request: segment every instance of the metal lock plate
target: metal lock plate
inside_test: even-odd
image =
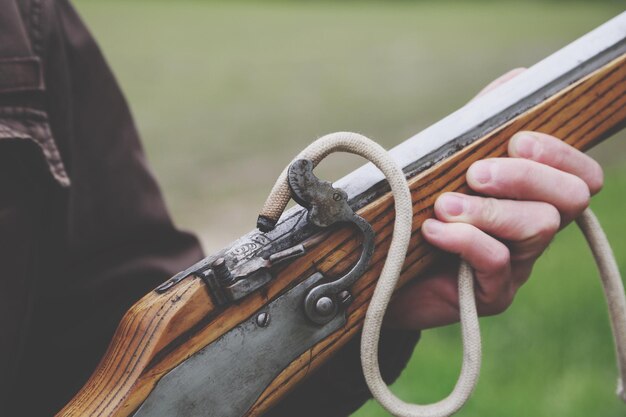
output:
[[[202,349],[161,378],[152,392],[133,416],[138,417],[238,417],[244,415],[278,374],[300,355],[344,325],[346,321],[345,311],[341,311],[327,324],[320,326],[307,319],[303,308],[305,295],[324,277],[318,272],[307,279],[257,312],[245,321]]]

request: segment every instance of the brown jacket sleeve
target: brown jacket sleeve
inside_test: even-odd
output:
[[[29,159],[37,150],[25,143],[14,144],[0,143],[0,294],[0,415],[11,415],[3,413],[2,404],[6,403],[15,380],[18,377],[32,311],[33,294],[35,275],[33,267],[37,261],[38,252],[36,236],[37,230],[41,225],[39,208],[42,204],[34,185],[30,180],[33,174],[25,171],[23,161]]]
[[[196,237],[175,228],[170,219],[154,177],[149,170],[127,105],[97,46],[69,3],[64,0],[0,0],[0,20],[7,17],[17,2],[21,13],[0,29],[0,65],[4,65],[0,74],[0,94],[0,153],[3,157],[3,177],[9,184],[0,185],[0,200],[6,213],[0,220],[0,265],[3,286],[0,291],[2,304],[0,357],[0,388],[0,416],[49,416],[65,404],[85,381],[100,359],[121,316],[138,298],[175,273],[200,259],[202,254]],[[27,73],[40,71],[41,78]]]
[[[3,45],[23,45],[19,50],[0,46],[0,66],[3,59],[22,72],[31,88],[1,90],[3,85],[17,85],[0,70],[0,181],[0,234],[0,267],[3,289],[0,293],[0,333],[8,336],[0,339],[0,415],[23,416],[49,416],[64,405],[84,383],[102,355],[121,316],[136,300],[166,279],[202,258],[197,238],[173,227],[157,184],[148,167],[128,106],[96,43],[67,0],[0,0],[0,24],[5,11],[18,4],[21,18],[19,24],[0,32]],[[357,340],[344,349],[270,414],[274,416],[313,415],[339,416],[348,414],[368,398],[358,362]],[[384,337],[381,355],[384,373],[393,380],[404,366],[418,335],[392,332]]]

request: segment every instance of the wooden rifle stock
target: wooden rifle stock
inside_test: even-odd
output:
[[[182,274],[157,291],[148,293],[128,311],[121,322],[104,357],[87,383],[57,416],[99,416],[118,417],[134,415],[163,376],[241,323],[254,317],[269,303],[318,270],[330,277],[341,276],[355,263],[360,253],[359,234],[351,228],[341,227],[317,232],[301,233],[307,228],[295,223],[291,228],[294,241],[304,244],[305,254],[270,268],[273,279],[240,300],[219,307],[198,270],[206,270],[217,258],[224,257],[230,262],[239,262],[263,251],[269,244],[258,230]],[[521,106],[504,109],[487,124],[479,126],[479,135],[463,142],[456,142],[444,152],[432,153],[430,160],[407,169],[413,200],[413,233],[400,285],[418,276],[442,256],[422,239],[419,228],[422,222],[433,215],[433,205],[438,195],[448,191],[468,191],[464,174],[472,163],[480,159],[505,156],[509,137],[521,130],[533,130],[551,134],[582,150],[587,150],[623,126],[626,116],[626,50],[624,36],[607,51],[601,51],[588,61],[597,65],[582,63],[566,77],[556,77],[530,101],[520,100]],[[376,234],[376,248],[367,271],[351,288],[352,303],[345,309],[346,323],[299,355],[274,377],[243,415],[256,417],[266,411],[310,372],[324,362],[359,331],[372,293],[386,256],[393,224],[393,200],[379,183],[372,192],[353,197],[359,214],[372,225]],[[620,28],[623,32],[625,19],[622,15]],[[488,102],[477,100],[475,107]],[[500,94],[500,88],[490,95]]]

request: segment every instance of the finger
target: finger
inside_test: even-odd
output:
[[[479,273],[502,273],[507,269],[509,261],[509,250],[504,244],[472,225],[461,223],[446,223],[433,219],[427,219],[422,225],[422,233],[429,243],[447,252],[456,254],[466,261]]]
[[[475,100],[475,99],[480,97],[495,89],[501,85],[514,78],[526,70],[526,68],[520,67],[509,71],[496,79],[483,88],[471,101]]]
[[[561,220],[558,210],[553,206],[545,202],[505,200],[468,195],[457,193],[444,193],[437,199],[434,207],[437,218],[445,222],[460,222],[470,224],[490,235],[510,242],[511,255],[512,261],[533,260],[540,255],[547,246],[559,229]]]
[[[495,314],[504,310],[511,303],[513,292],[512,287],[509,249],[502,243],[474,226],[463,223],[446,223],[433,219],[428,219],[422,225],[422,234],[428,242],[445,251],[457,254],[471,265],[475,272],[477,286],[476,294],[481,313],[486,314]]]
[[[555,206],[561,214],[562,225],[566,224],[581,213],[589,205],[590,191],[586,183],[580,178],[574,175],[535,161],[518,158],[494,158],[475,162],[469,167],[466,177],[468,184],[474,191],[494,197],[521,200],[541,201]]]
[[[533,160],[579,177],[587,184],[591,194],[597,193],[603,187],[603,172],[601,167],[595,160],[584,153],[564,142],[552,136],[543,133],[535,132],[528,132],[524,131],[516,134],[509,140],[508,151],[509,155],[513,157],[519,157]]]

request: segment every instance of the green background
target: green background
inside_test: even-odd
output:
[[[388,147],[393,146],[463,105],[486,83],[512,67],[529,66],[622,11],[623,2],[587,2],[241,2],[81,0],[75,3],[95,34],[128,97],[144,141],[148,156],[177,224],[200,234],[207,252],[218,249],[253,228],[257,212],[281,168],[304,146],[323,133],[339,130],[358,130]],[[626,416],[626,408],[614,396],[616,373],[607,315],[592,260],[577,228],[569,227],[562,232],[540,260],[531,279],[505,314],[480,320],[484,336],[484,367],[477,391],[460,416]],[[394,391],[407,401],[430,402],[445,396],[452,388],[459,370],[461,355],[458,325],[425,332],[409,366],[394,386]],[[626,136],[623,132],[592,151],[606,169],[606,187],[592,205],[605,226],[623,272],[626,268]],[[356,158],[333,158],[322,167],[324,178],[337,178],[360,164]],[[388,415],[371,401],[355,417]]]

